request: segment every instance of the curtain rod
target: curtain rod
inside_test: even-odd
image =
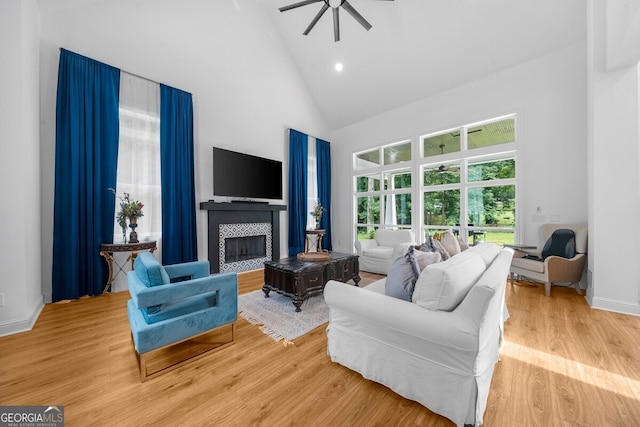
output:
[[[322,138],[320,138],[316,136],[310,135],[293,128],[289,128],[286,130],[290,131],[293,130],[300,133],[307,135],[309,137],[310,137],[321,140],[322,141],[326,142],[330,144],[330,142]]]
[[[89,57],[70,50],[65,48],[59,47],[59,51],[65,50],[67,51],[94,61],[116,68],[122,72],[124,72],[128,74],[139,78],[159,85],[164,84],[146,77],[144,77],[139,75],[122,69],[106,63]]]

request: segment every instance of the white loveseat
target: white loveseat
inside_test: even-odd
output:
[[[415,245],[415,239],[413,231],[409,230],[387,230],[377,229],[373,239],[356,240],[355,245],[359,258],[359,266],[360,270],[381,274],[387,274],[391,265],[393,260],[405,253],[409,246]]]
[[[416,401],[460,426],[482,424],[492,377],[502,338],[504,321],[509,317],[505,302],[505,287],[513,250],[485,242],[443,262],[427,266],[420,274],[413,295],[414,301],[406,301],[385,295],[385,278],[361,289],[334,281],[327,282],[324,292],[325,299],[330,308],[330,321],[327,329],[328,353],[332,360],[360,373],[363,377],[383,384],[402,396]],[[450,311],[424,308],[415,301],[416,295],[426,296],[435,289],[424,289],[427,279],[436,277],[443,288],[435,291],[447,298],[456,294],[446,287],[454,287],[472,268],[479,269],[479,278],[473,280],[470,288],[459,304]],[[478,256],[482,259],[483,267],[478,267]]]

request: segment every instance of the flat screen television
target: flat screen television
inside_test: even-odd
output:
[[[215,147],[213,147],[213,188],[214,196],[224,196],[242,199],[282,199],[282,162],[274,160]]]

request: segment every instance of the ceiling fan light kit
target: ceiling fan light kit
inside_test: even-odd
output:
[[[334,32],[334,41],[337,42],[340,40],[340,24],[339,9],[342,8],[368,31],[373,27],[347,0],[334,0],[333,2],[330,0],[307,0],[295,3],[279,8],[280,13],[300,7],[316,3],[323,3],[322,7],[302,34],[308,35],[320,19],[330,7],[332,9]],[[377,0],[380,1],[395,1],[393,0]]]

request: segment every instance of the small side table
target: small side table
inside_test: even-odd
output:
[[[311,230],[305,230],[305,252],[309,252],[309,245],[310,241],[315,234],[316,238],[317,245],[316,246],[316,252],[322,252],[322,239],[326,231],[327,230],[321,229],[315,229]]]
[[[104,257],[108,265],[109,271],[109,276],[106,284],[103,293],[109,290],[114,279],[119,273],[123,271],[124,267],[128,261],[131,261],[131,268],[133,269],[134,262],[140,250],[148,250],[152,253],[157,249],[156,245],[156,241],[149,241],[149,242],[110,244],[101,244],[100,249],[100,255]],[[112,256],[114,252],[130,252],[130,254],[122,265],[117,263]],[[118,271],[114,273],[114,263],[118,269]]]

